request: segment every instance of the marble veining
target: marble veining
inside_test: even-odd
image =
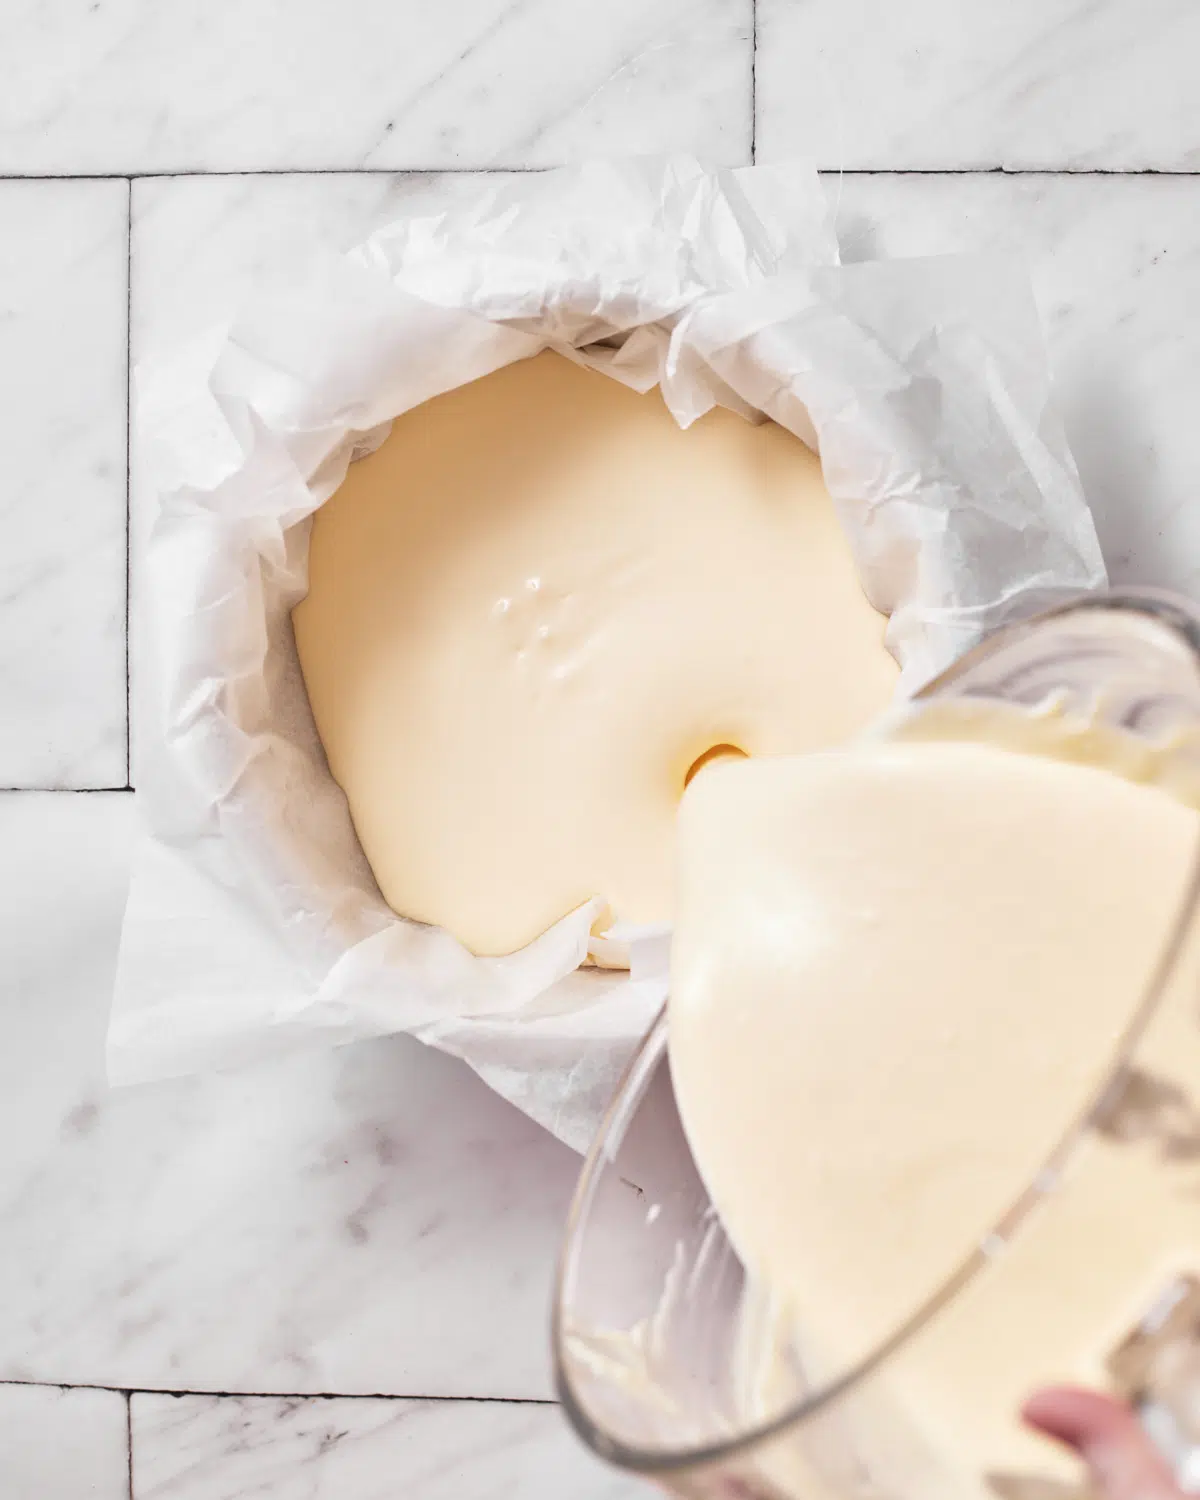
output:
[[[5,1144],[0,1186],[0,1379],[102,1384],[128,1388],[533,1397],[549,1396],[547,1313],[553,1257],[578,1163],[571,1153],[489,1092],[465,1067],[403,1038],[295,1057],[270,1067],[108,1093],[103,1083],[102,1045],[135,812],[132,797],[0,797],[0,947],[7,969],[0,990],[0,1138]]]
[[[493,1500],[497,1497],[568,1497],[572,1500],[636,1500],[646,1489],[592,1460],[575,1442],[554,1406],[366,1400],[303,1400],[135,1395],[131,1404],[136,1500],[308,1500],[315,1495],[336,1495],[341,1500],[392,1500],[403,1495],[428,1500]]]
[[[1200,51],[1200,10],[1189,0],[1008,0],[1004,4],[964,5],[961,0],[921,0],[889,6],[861,0],[757,0],[757,159],[772,162],[803,154],[827,169],[1024,169],[1130,171],[1193,171],[1200,168],[1200,107],[1194,83],[1195,60]]]
[[[752,0],[605,0],[464,0],[436,6],[421,0],[348,0],[336,6],[258,0],[226,10],[220,22],[206,0],[59,0],[53,5],[17,4],[0,7],[0,173],[126,173],[241,170],[541,166],[602,153],[689,149],[719,162],[748,160]]]

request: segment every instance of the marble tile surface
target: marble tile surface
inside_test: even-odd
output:
[[[6,968],[0,998],[0,1378],[90,1383],[127,1388],[524,1397],[548,1396],[548,1298],[553,1259],[578,1164],[573,1155],[484,1088],[463,1066],[403,1038],[361,1045],[248,1071],[108,1093],[103,1082],[102,1047],[135,812],[130,794],[0,796],[0,948]]]
[[[760,162],[807,156],[824,168],[915,169],[978,168],[1196,171],[1200,168],[1200,108],[1194,82],[1194,63],[1200,52],[1200,9],[1189,0],[1008,0],[1002,4],[965,4],[960,0],[913,0],[903,5],[881,5],[872,0],[757,0],[756,139]]]
[[[1190,313],[1200,302],[1200,177],[985,176],[846,176],[840,184],[839,233],[845,258],[932,254],[980,248],[1021,256],[1029,267],[1046,333],[1059,404],[1114,581],[1168,586],[1200,602],[1200,506],[1195,502],[1200,465],[1200,328]]]
[[[591,155],[687,149],[719,161],[746,161],[750,146],[751,0],[605,0],[465,0],[434,6],[422,0],[348,0],[337,6],[259,0],[222,11],[219,24],[205,0],[60,0],[53,5],[0,6],[0,173],[95,173],[544,165]]]
[[[91,788],[126,784],[125,545],[127,183],[0,182],[0,589],[0,787]]]
[[[0,1492],[6,1500],[130,1500],[127,1399],[120,1392],[62,1389],[55,1387],[0,1385]]]
[[[530,1500],[636,1500],[647,1495],[645,1487],[601,1465],[579,1448],[556,1407],[509,1404],[335,1399],[331,1400],[195,1397],[133,1396],[133,1500],[308,1500],[316,1495],[351,1500],[487,1500],[510,1496]]]

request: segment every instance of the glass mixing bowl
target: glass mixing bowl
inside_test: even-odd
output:
[[[997,1204],[993,1232],[964,1250],[957,1274],[853,1368],[819,1369],[802,1355],[804,1329],[784,1326],[751,1282],[722,1228],[688,1148],[672,1095],[665,1012],[643,1042],[588,1154],[568,1221],[555,1295],[553,1334],[558,1394],[577,1433],[599,1456],[680,1496],[791,1500],[820,1495],[960,1500],[968,1494],[1011,1500],[1057,1500],[1075,1492],[1047,1445],[1045,1467],[993,1468],[984,1452],[968,1461],[939,1441],[936,1422],[896,1399],[897,1379],[932,1339],[975,1340],[983,1362],[999,1336],[1029,1342],[1029,1390],[1069,1368],[1075,1349],[1056,1350],[1028,1297],[1029,1269],[1041,1257],[1054,1281],[1055,1310],[1079,1312],[1094,1336],[1104,1377],[1143,1411],[1154,1433],[1181,1463],[1200,1433],[1200,959],[1196,917],[1200,862],[1179,896],[1169,940],[1136,996],[1107,1081],[1064,1139],[1046,1141],[1045,1166],[1015,1203]],[[1171,764],[1200,771],[1200,620],[1183,604],[1152,593],[1092,595],[999,631],[924,689],[920,698],[972,697],[1033,706],[1049,700],[1171,750]],[[1127,1253],[1084,1257],[1085,1266],[1061,1264],[1053,1236],[1100,1193],[1133,1241]],[[879,1223],[879,1255],[887,1255],[887,1224]],[[1170,1205],[1171,1233],[1153,1206]]]

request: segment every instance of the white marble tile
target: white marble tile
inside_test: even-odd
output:
[[[6,1500],[129,1500],[129,1461],[126,1398],[117,1392],[0,1385],[0,1492]]]
[[[770,162],[804,154],[828,169],[1045,168],[1200,170],[1200,100],[1194,84],[1195,60],[1200,53],[1200,8],[1188,0],[1011,0],[990,4],[948,0],[911,0],[902,6],[857,0],[757,0],[757,159]]]
[[[0,787],[120,787],[126,783],[125,540],[127,186],[124,182],[74,183],[0,182],[0,523],[4,539],[0,555]]]
[[[1200,302],[1200,177],[1012,177],[992,176],[847,176],[840,185],[839,231],[845,258],[928,254],[982,247],[1021,255],[1030,267],[1047,337],[1059,403],[1114,581],[1170,587],[1200,602],[1200,506],[1196,502],[1200,465],[1200,327],[1194,313]]]
[[[59,0],[55,5],[0,6],[0,173],[126,173],[229,170],[532,166],[601,154],[687,149],[725,162],[747,160],[750,140],[751,0],[474,0],[432,5],[423,0],[346,0],[337,6],[253,0],[214,24],[206,0]]]
[[[648,1490],[597,1462],[578,1446],[556,1407],[509,1404],[407,1401],[141,1396],[132,1398],[133,1500],[308,1500],[316,1495],[352,1500],[491,1500],[501,1497],[546,1500],[640,1500]]]
[[[368,1044],[239,1073],[107,1093],[102,1082],[102,1045],[134,819],[130,795],[66,797],[48,794],[0,796],[0,947],[6,969],[0,995],[0,1377],[133,1388],[543,1397],[548,1394],[547,1323],[551,1266],[578,1163],[570,1153],[493,1095],[463,1067],[404,1038]]]

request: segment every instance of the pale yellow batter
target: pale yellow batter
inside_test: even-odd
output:
[[[861,741],[843,753],[714,767],[694,783],[682,805],[679,897],[669,1008],[671,1061],[681,1112],[698,1163],[732,1239],[762,1284],[789,1310],[822,1377],[841,1374],[898,1328],[983,1239],[1093,1095],[1143,994],[1186,891],[1200,818],[1172,795],[1081,761],[1104,751],[1104,740],[1043,717],[1028,736],[1041,755],[986,744],[988,721],[974,708],[959,725],[934,718],[926,741],[916,718],[900,740]],[[937,1472],[952,1474],[946,1494],[1014,1493],[1014,1477],[1070,1473],[1055,1449],[1020,1429],[1016,1413],[1035,1385],[1064,1378],[1104,1384],[1106,1358],[1175,1274],[1200,1270],[1200,1034],[1195,1005],[1198,956],[1191,953],[1137,1060],[1149,1072],[1129,1127],[1089,1133],[1064,1182],[1006,1251],[868,1384],[857,1439],[868,1466],[890,1468],[895,1492],[906,1492],[900,1469],[924,1451],[918,1492],[933,1494]],[[1133,774],[1151,775],[1154,758],[1113,742],[1111,760]],[[1014,711],[994,722],[995,740],[1021,743]]]
[[[721,409],[681,432],[656,392],[643,396],[549,352],[438,398],[399,418],[381,450],[358,464],[313,521],[309,595],[293,613],[301,664],[331,771],[346,792],[359,836],[385,897],[398,913],[447,927],[477,954],[512,952],[589,898],[602,897],[612,918],[651,923],[671,916],[674,815],[691,766],[714,747],[731,746],[752,755],[802,750],[841,741],[889,700],[897,673],[882,644],[884,621],[866,602],[813,454],[773,423],[756,427]]]

